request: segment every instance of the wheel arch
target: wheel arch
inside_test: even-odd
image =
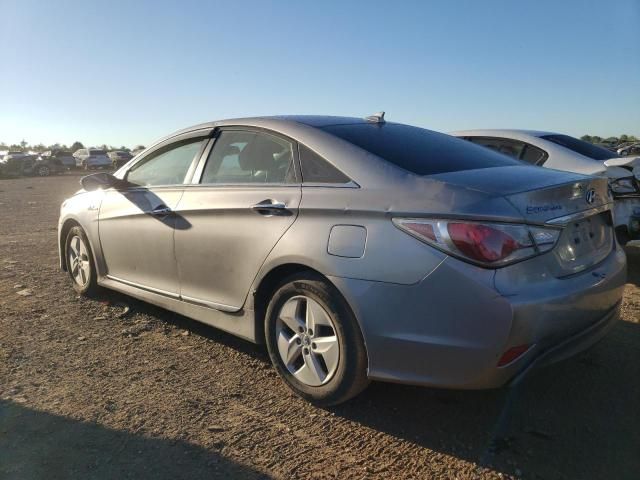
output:
[[[254,290],[253,298],[255,338],[256,343],[264,344],[265,340],[264,335],[264,326],[265,316],[269,300],[280,282],[285,278],[295,274],[308,273],[320,276],[328,283],[339,292],[348,308],[355,319],[363,339],[365,338],[362,329],[362,324],[355,314],[355,310],[349,302],[347,298],[340,290],[331,279],[318,270],[307,265],[300,263],[290,262],[292,263],[285,263],[275,266],[271,269],[259,279]],[[365,343],[365,353],[366,351],[366,341]]]
[[[104,272],[103,264],[99,262],[100,258],[91,237],[91,232],[81,223],[79,219],[74,216],[70,216],[64,220],[59,230],[60,234],[58,239],[58,243],[60,262],[60,266],[63,271],[67,271],[65,256],[65,246],[66,238],[70,230],[74,227],[79,227],[84,231],[88,241],[97,275],[99,279],[103,270]]]
[[[58,240],[58,245],[60,261],[60,266],[63,271],[67,271],[67,267],[65,259],[65,244],[66,238],[69,232],[73,227],[77,226],[81,228],[83,226],[74,218],[69,218],[65,220],[60,229],[60,234]]]

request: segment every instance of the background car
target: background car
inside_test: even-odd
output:
[[[64,150],[50,150],[44,152],[39,155],[38,159],[41,161],[50,161],[57,160],[67,169],[76,169],[76,161],[72,153],[72,152]]]
[[[341,403],[359,393],[371,379],[452,388],[495,388],[524,372],[582,350],[601,338],[617,321],[626,277],[625,254],[614,239],[607,179],[534,167],[450,136],[411,126],[385,122],[383,113],[365,119],[309,116],[239,119],[204,124],[182,130],[153,145],[117,174],[99,173],[82,178],[83,189],[62,204],[58,232],[61,267],[67,271],[77,292],[87,295],[101,285],[158,305],[256,342],[265,342],[273,365],[289,388],[304,398],[321,405]]]
[[[108,155],[112,161],[112,165],[114,169],[118,169],[129,161],[134,156],[129,152],[121,150],[116,151],[110,151]]]
[[[47,176],[64,172],[66,169],[58,158],[49,158],[41,159],[33,155],[22,155],[7,155],[2,161],[0,165],[2,175],[7,176]]]
[[[623,156],[640,156],[640,143],[635,143],[628,145],[618,149],[617,151],[618,155]]]
[[[630,157],[621,157],[617,153],[593,144],[562,134],[550,132],[522,130],[470,130],[453,132],[450,134],[534,165],[561,170],[608,177],[610,188],[615,200],[615,211],[616,231],[620,242],[624,244],[631,240],[640,239],[640,158]]]
[[[145,150],[146,147],[142,145],[136,145],[131,151],[132,156],[134,157],[140,153]]]
[[[26,152],[20,151],[9,151],[4,155],[3,160],[15,159],[17,158],[29,156],[30,155]]]
[[[75,158],[77,167],[87,170],[104,169],[112,169],[112,161],[107,154],[105,150],[93,148],[84,148],[75,151],[73,155]]]

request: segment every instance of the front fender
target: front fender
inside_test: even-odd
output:
[[[102,190],[91,192],[86,192],[82,191],[70,198],[64,201],[61,207],[61,212],[58,224],[58,250],[60,269],[66,270],[64,258],[64,244],[68,230],[75,224],[80,226],[85,232],[87,236],[97,271],[98,277],[106,275],[106,265],[102,253],[99,237],[99,225],[98,221],[99,211],[103,195]]]

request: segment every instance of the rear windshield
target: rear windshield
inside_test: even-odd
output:
[[[402,168],[418,175],[427,175],[491,167],[522,165],[519,161],[463,140],[444,134],[408,125],[389,123],[380,124],[370,123],[324,126],[323,130],[351,143]]]
[[[95,150],[91,149],[90,151],[89,149],[89,154],[92,155],[106,155],[106,152],[103,150]]]
[[[617,153],[581,140],[565,135],[548,135],[540,137],[549,141],[567,148],[582,155],[595,160],[605,160],[620,157]]]

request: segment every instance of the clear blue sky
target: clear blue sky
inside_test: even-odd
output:
[[[605,136],[624,133],[640,136],[640,0],[574,1],[345,1],[104,1],[0,0],[0,142],[71,143],[76,139],[88,144],[145,144],[176,129],[203,121],[239,116],[291,113],[328,114],[361,116],[386,109],[388,119],[442,131],[465,128],[504,127],[546,129],[577,135],[587,133]]]

